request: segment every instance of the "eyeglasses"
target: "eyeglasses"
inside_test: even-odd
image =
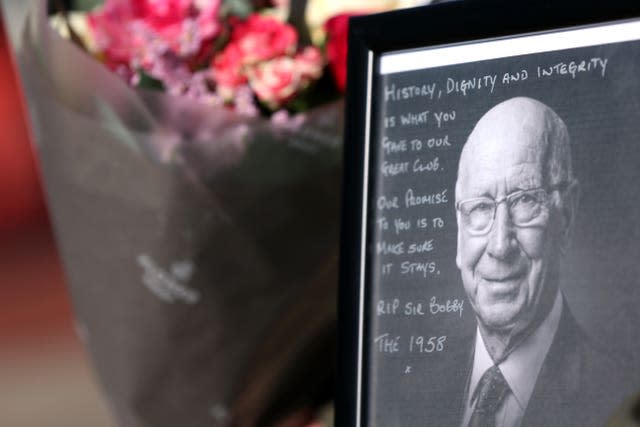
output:
[[[500,203],[506,202],[513,225],[519,227],[542,225],[547,222],[549,211],[549,193],[543,188],[535,188],[527,190],[517,191],[497,200],[489,197],[480,197],[460,201],[456,203],[456,209],[460,212],[463,225],[470,234],[479,236],[487,234],[492,228],[496,213],[497,207]],[[548,188],[552,192],[557,190],[562,184]]]

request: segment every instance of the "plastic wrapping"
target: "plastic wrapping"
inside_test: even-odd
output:
[[[278,126],[268,119],[239,117],[230,111],[162,94],[135,90],[68,41],[62,39],[48,27],[43,1],[31,1],[27,18],[9,21],[54,227],[69,284],[79,332],[94,363],[106,396],[119,426],[165,426],[268,425],[291,409],[315,406],[330,397],[335,323],[336,266],[340,190],[342,105],[336,104],[311,110],[302,119]],[[5,16],[12,15],[13,1],[4,2]]]

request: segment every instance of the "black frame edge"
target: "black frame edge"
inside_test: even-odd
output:
[[[640,2],[636,0],[609,0],[604,4],[595,0],[564,0],[560,1],[538,0],[465,0],[448,2],[378,14],[351,17],[349,27],[349,48],[343,156],[342,212],[338,304],[338,358],[335,423],[339,427],[356,426],[357,408],[355,397],[359,386],[356,368],[358,361],[359,315],[361,295],[359,286],[361,258],[362,220],[363,211],[360,203],[364,193],[364,140],[367,109],[367,71],[369,51],[375,56],[384,52],[457,43],[537,32],[552,31],[568,27],[589,25],[640,17]],[[363,400],[362,413],[367,409]],[[363,362],[367,358],[363,348]]]
[[[362,200],[364,184],[364,140],[363,136],[364,126],[344,126],[342,209],[339,291],[338,295],[338,358],[335,422],[336,426],[355,426],[357,406],[354,397],[357,393],[358,385],[357,372],[354,368],[358,362],[359,311],[360,291],[358,284],[360,275],[360,257],[353,254],[360,254],[360,244],[362,237],[362,218],[361,205],[352,201]],[[364,123],[366,119],[367,107],[365,102],[367,94],[367,79],[352,74],[347,77],[346,103],[354,108],[345,108],[345,123]],[[366,70],[367,66],[369,49],[361,35],[361,30],[357,18],[350,18],[349,33],[349,47],[348,70]]]

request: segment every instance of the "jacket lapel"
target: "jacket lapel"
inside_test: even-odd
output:
[[[566,303],[563,300],[563,309],[559,325],[548,353],[546,357],[535,385],[531,398],[523,416],[522,427],[547,426],[559,426],[576,425],[575,415],[568,408],[574,407],[580,391],[580,383],[583,361],[581,349],[581,343],[584,339],[582,332],[577,324]]]

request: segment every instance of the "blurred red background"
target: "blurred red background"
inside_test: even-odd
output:
[[[4,426],[16,427],[83,426],[113,426],[109,420],[82,349],[75,336],[69,298],[66,290],[64,277],[48,220],[35,157],[30,145],[28,127],[18,83],[11,59],[10,50],[0,18],[0,354],[0,423]]]
[[[0,233],[12,232],[22,227],[28,227],[38,223],[42,224],[45,217],[45,210],[34,161],[28,142],[28,132],[21,106],[21,100],[13,69],[11,65],[7,42],[3,30],[0,39],[0,92],[2,96],[0,100],[0,196]]]
[[[0,325],[0,343],[2,347],[42,335],[69,335],[70,318],[68,301],[64,288],[64,281],[48,221],[34,155],[29,144],[27,121],[23,112],[21,95],[17,79],[11,62],[10,49],[0,20],[0,141],[0,288],[3,296],[0,302],[3,321]]]

